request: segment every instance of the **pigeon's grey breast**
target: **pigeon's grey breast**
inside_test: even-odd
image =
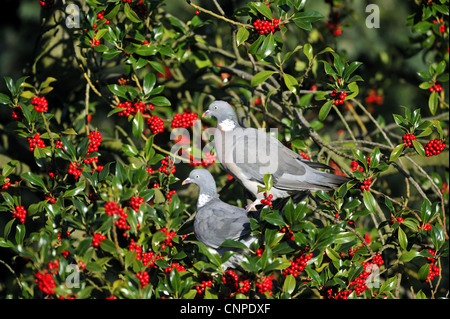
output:
[[[234,240],[240,240],[251,233],[249,218],[247,217],[247,213],[244,209],[224,203],[220,199],[216,198],[211,200],[197,211],[194,223],[194,232],[198,240],[206,245],[217,249],[224,241],[229,239]]]

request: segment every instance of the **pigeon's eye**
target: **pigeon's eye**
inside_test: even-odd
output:
[[[197,175],[194,177],[198,179],[199,177],[199,175]]]
[[[214,109],[217,110],[218,108],[218,106],[214,106]]]

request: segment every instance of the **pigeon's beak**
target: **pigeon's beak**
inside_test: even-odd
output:
[[[211,111],[207,110],[202,114],[202,117],[209,117],[210,116],[210,112]]]
[[[190,183],[193,181],[189,178],[186,178],[182,183],[182,185],[185,185]]]

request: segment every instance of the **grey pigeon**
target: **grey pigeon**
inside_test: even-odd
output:
[[[243,242],[248,248],[256,239],[251,233],[250,222],[245,209],[228,204],[219,199],[216,188],[216,184],[214,179],[210,172],[205,169],[193,169],[187,178],[181,184],[195,183],[199,188],[199,193],[197,203],[197,209],[194,224],[194,232],[198,240],[207,246],[215,249],[222,256],[227,251],[238,251],[234,255],[223,264],[224,269],[231,267],[239,267],[242,256],[242,251],[238,249],[229,247],[221,247],[222,243],[227,240],[233,240]]]
[[[274,137],[261,130],[243,127],[239,124],[234,110],[226,101],[213,101],[202,116],[214,116],[217,120],[217,128],[214,133],[214,145],[216,153],[216,157],[226,171],[242,184],[256,199],[252,204],[247,206],[247,210],[253,209],[264,197],[264,193],[258,191],[258,186],[264,187],[264,174],[271,174],[273,179],[273,188],[269,191],[273,195],[273,199],[290,197],[299,198],[313,191],[321,190],[328,191],[350,180],[349,178],[317,170],[317,168],[331,168],[324,164],[308,161],[290,149],[286,147]]]

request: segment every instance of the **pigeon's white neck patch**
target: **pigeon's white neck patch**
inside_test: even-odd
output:
[[[225,120],[220,123],[219,122],[218,128],[222,131],[229,131],[233,130],[236,126],[234,121],[229,119],[225,119]]]
[[[198,198],[197,206],[200,207],[204,206],[204,205],[212,199],[212,197],[206,194],[200,194]]]

